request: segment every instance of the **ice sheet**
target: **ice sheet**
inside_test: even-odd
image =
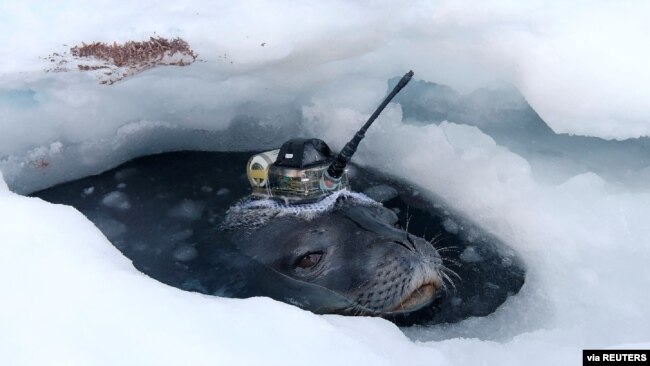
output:
[[[254,364],[451,364],[555,365],[579,364],[582,348],[646,347],[650,338],[650,276],[649,207],[647,155],[632,155],[641,165],[629,173],[635,187],[614,185],[608,176],[617,164],[616,158],[599,173],[587,168],[576,174],[564,158],[532,158],[514,153],[478,128],[450,121],[422,126],[403,124],[401,107],[392,104],[369,132],[355,159],[358,163],[393,173],[420,187],[422,194],[441,197],[459,212],[514,247],[530,267],[523,290],[491,316],[469,319],[457,325],[405,329],[412,342],[390,323],[377,319],[318,316],[265,299],[233,300],[195,295],[162,285],[138,273],[82,215],[72,209],[9,193],[4,182],[15,192],[24,193],[104,170],[138,155],[179,149],[236,150],[276,148],[287,136],[319,136],[338,149],[366,119],[386,90],[386,80],[413,68],[420,80],[447,84],[466,94],[494,79],[513,84],[554,131],[620,139],[650,135],[650,77],[647,66],[648,2],[575,4],[538,2],[517,3],[417,2],[405,7],[388,1],[370,6],[362,2],[273,2],[205,3],[201,1],[116,3],[68,1],[49,5],[33,1],[3,1],[0,5],[0,165],[0,288],[3,294],[0,304],[0,353],[5,364]],[[154,34],[185,38],[200,56],[196,63],[186,68],[156,68],[107,87],[78,72],[44,73],[48,61],[40,58],[84,41],[120,41],[145,39]],[[534,165],[543,164],[561,178],[542,179],[531,172]]]

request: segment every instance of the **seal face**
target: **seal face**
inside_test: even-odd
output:
[[[225,221],[225,228],[232,242],[243,253],[279,273],[298,281],[311,284],[335,293],[349,301],[345,306],[338,305],[320,304],[331,312],[346,314],[382,315],[413,312],[430,303],[444,285],[443,281],[445,268],[439,254],[430,242],[410,234],[399,227],[397,215],[392,211],[362,195],[344,191],[328,197],[329,202],[322,202],[319,207],[304,207],[275,205],[271,202],[249,202],[231,209]],[[327,301],[327,297],[323,296],[321,301]]]

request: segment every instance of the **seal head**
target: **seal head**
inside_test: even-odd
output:
[[[340,191],[313,205],[297,206],[284,206],[271,200],[251,201],[232,207],[224,224],[233,242],[241,252],[279,273],[300,282],[321,288],[329,296],[323,296],[321,301],[326,302],[332,292],[347,300],[346,305],[310,304],[309,309],[327,308],[329,312],[348,314],[385,315],[412,312],[425,306],[433,300],[443,286],[443,266],[441,257],[430,242],[410,234],[398,226],[398,219],[395,213],[362,194]]]

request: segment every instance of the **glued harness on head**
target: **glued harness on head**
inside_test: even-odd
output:
[[[221,230],[231,230],[239,228],[245,228],[251,230],[264,225],[274,218],[284,217],[288,216],[307,221],[312,220],[321,215],[350,205],[359,205],[371,207],[381,206],[381,204],[361,193],[352,192],[346,189],[342,189],[324,197],[321,200],[309,203],[300,202],[300,204],[279,202],[273,199],[253,196],[244,199],[229,209],[221,226]]]

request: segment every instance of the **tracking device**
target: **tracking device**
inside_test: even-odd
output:
[[[275,198],[291,204],[298,203],[315,202],[334,192],[350,188],[347,165],[356,151],[367,130],[397,93],[408,84],[414,73],[410,70],[402,78],[362,127],[344,147],[339,154],[334,155],[329,147],[323,140],[315,138],[305,139],[296,138],[286,141],[279,149],[263,152],[252,156],[249,160],[247,166],[247,176],[255,195]]]

